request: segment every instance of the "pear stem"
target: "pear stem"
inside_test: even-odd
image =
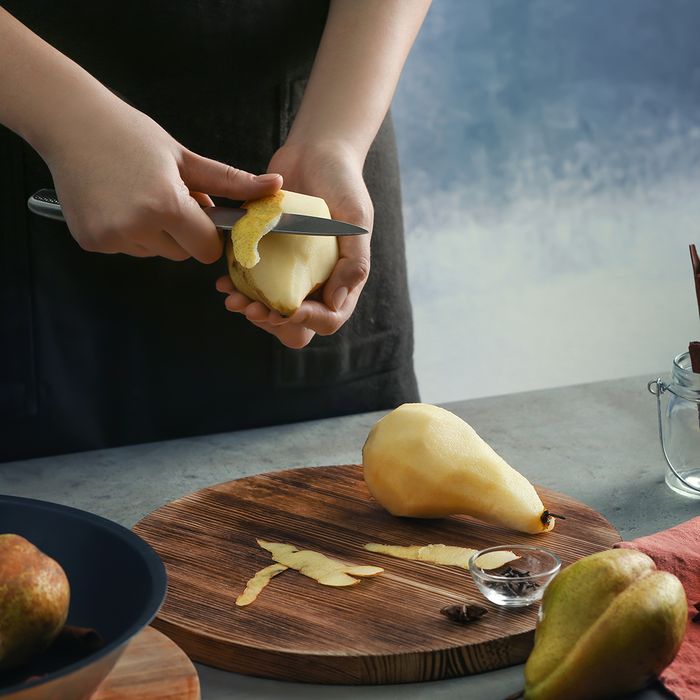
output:
[[[542,513],[540,519],[544,526],[548,526],[552,518],[556,518],[566,520],[565,516],[553,513],[545,509]]]

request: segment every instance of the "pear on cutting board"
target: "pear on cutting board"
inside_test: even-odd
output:
[[[533,534],[545,532],[554,527],[554,518],[545,508],[534,488],[526,478],[509,465],[463,420],[449,411],[429,404],[414,403],[402,405],[378,421],[370,432],[363,449],[364,479],[373,497],[392,514],[398,516],[433,518],[456,514],[467,514],[486,522]]]
[[[672,574],[656,570],[653,560],[636,550],[613,549],[584,557],[560,572],[545,590],[533,650],[525,666],[525,700],[592,700],[615,697],[640,689],[672,661],[682,642],[687,623],[687,603],[682,583]]]
[[[11,669],[21,665],[48,647],[63,627],[67,618],[70,599],[70,590],[68,580],[61,566],[23,537],[15,534],[1,534],[0,539],[0,671]]]
[[[291,315],[307,296],[325,283],[339,258],[337,238],[333,236],[313,236],[270,233],[283,213],[295,213],[331,219],[327,203],[322,198],[281,190],[275,194],[256,200],[251,200],[242,205],[248,211],[233,227],[226,245],[226,254],[229,274],[234,285],[242,293],[285,315]]]

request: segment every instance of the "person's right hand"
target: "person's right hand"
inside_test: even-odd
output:
[[[84,123],[72,123],[63,129],[43,155],[51,170],[55,187],[71,234],[84,250],[105,253],[124,253],[139,257],[160,256],[173,260],[184,260],[192,256],[204,264],[216,261],[222,255],[222,242],[212,221],[201,210],[200,205],[212,205],[209,194],[240,200],[274,194],[282,185],[282,177],[278,175],[257,176],[196,154],[183,147],[152,119],[115,97],[85,116]]]

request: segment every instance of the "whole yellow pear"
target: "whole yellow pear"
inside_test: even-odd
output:
[[[23,537],[15,534],[1,534],[0,539],[0,671],[7,670],[21,665],[48,647],[63,627],[67,618],[70,599],[69,582],[61,566]]]
[[[377,422],[370,432],[363,449],[364,479],[373,497],[393,515],[428,518],[441,517],[453,514],[467,514],[486,522],[533,534],[545,532],[554,527],[554,519],[544,507],[535,489],[526,478],[505,462],[464,420],[444,409],[430,404],[412,403],[400,406]]]

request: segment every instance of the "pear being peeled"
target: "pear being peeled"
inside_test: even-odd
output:
[[[536,491],[527,479],[509,465],[462,419],[448,411],[433,405],[415,403],[402,405],[377,422],[371,431],[363,448],[364,479],[373,497],[392,514],[398,516],[431,518],[457,514],[467,514],[486,522],[533,534],[545,532],[554,527],[554,519],[544,507]]]
[[[328,207],[322,198],[281,190],[276,194],[256,200],[251,200],[242,205],[248,211],[234,226],[226,246],[226,252],[229,274],[236,288],[245,295],[261,302],[284,315],[291,315],[311,292],[318,288],[328,279],[339,257],[337,239],[332,236],[313,236],[270,233],[283,213],[295,213],[331,219]]]

